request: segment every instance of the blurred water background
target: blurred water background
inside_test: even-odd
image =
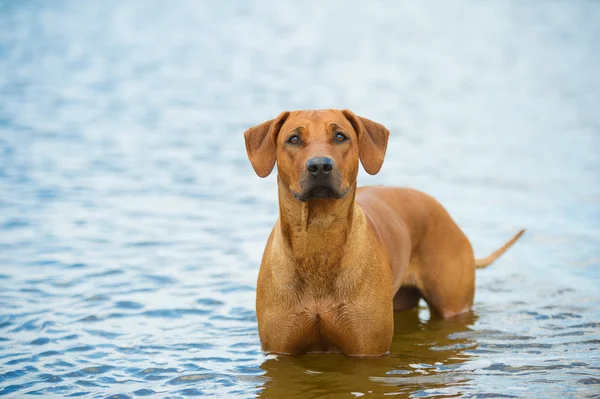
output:
[[[600,247],[600,2],[594,1],[347,1],[34,1],[0,0],[0,394],[9,397],[107,397],[346,398],[387,394],[413,398],[446,397],[584,398],[600,396]],[[528,234],[492,267],[478,273],[475,313],[449,322],[430,321],[425,307],[398,315],[391,355],[362,361],[332,354],[286,358],[261,354],[254,311],[255,281],[264,244],[277,215],[275,177],[256,178],[246,157],[242,134],[246,128],[272,118],[285,109],[344,107],[388,126],[392,132],[384,167],[376,177],[360,173],[359,184],[407,185],[430,193],[443,203],[471,239],[478,256],[486,255],[524,226]]]

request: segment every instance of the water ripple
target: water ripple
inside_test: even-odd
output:
[[[0,233],[0,396],[127,398],[145,397],[334,398],[393,395],[401,397],[593,397],[598,391],[600,329],[599,264],[600,77],[600,3],[581,0],[540,3],[461,0],[432,7],[423,2],[372,2],[350,6],[342,2],[201,2],[186,0],[170,3],[108,0],[100,2],[0,2]],[[288,109],[331,107],[346,107],[387,125],[391,132],[384,169],[374,177],[360,171],[360,184],[412,185],[439,198],[470,238],[478,255],[489,253],[518,228],[527,227],[529,234],[494,265],[478,274],[474,313],[443,322],[430,317],[426,307],[396,315],[394,340],[389,356],[357,360],[337,355],[267,356],[261,352],[254,309],[256,278],[264,245],[278,214],[276,178],[257,179],[247,159],[241,132]]]

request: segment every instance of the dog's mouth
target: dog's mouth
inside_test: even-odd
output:
[[[333,198],[335,197],[334,192],[330,187],[322,186],[318,186],[309,191],[309,197],[312,198]]]
[[[342,179],[338,172],[335,170],[329,176],[321,176],[317,178],[312,177],[305,173],[300,179],[299,184],[300,191],[297,192],[292,190],[293,195],[302,202],[306,202],[310,200],[339,199],[345,197],[350,188],[342,189]]]
[[[341,199],[347,194],[348,190],[343,190],[333,187],[329,185],[314,185],[305,189],[300,193],[294,193],[295,197],[302,202],[306,202],[310,200],[319,199]]]

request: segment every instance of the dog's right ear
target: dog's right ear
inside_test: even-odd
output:
[[[249,129],[244,132],[246,148],[248,157],[257,175],[262,178],[266,177],[271,173],[276,161],[276,138],[283,124],[291,112],[285,111],[274,119],[265,122]]]

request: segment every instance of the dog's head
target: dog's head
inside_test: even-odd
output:
[[[357,180],[359,158],[366,171],[370,174],[376,174],[381,168],[386,150],[389,132],[384,126],[365,118],[357,116],[349,110],[320,110],[318,111],[303,111],[283,112],[276,118],[249,129],[244,134],[248,156],[255,171],[260,177],[268,176],[277,162],[280,181],[302,202],[314,199],[330,198],[337,199],[344,197]]]

